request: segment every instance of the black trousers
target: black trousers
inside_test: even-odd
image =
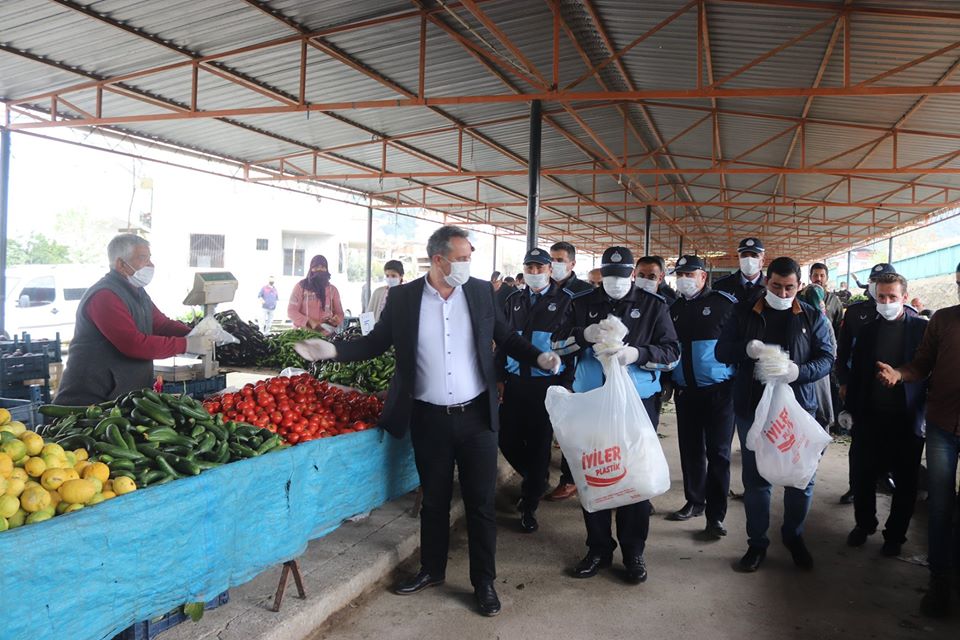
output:
[[[732,385],[728,382],[705,389],[685,389],[677,386],[674,396],[677,414],[679,447],[685,498],[688,503],[705,507],[707,520],[722,522],[725,518],[730,480],[730,467],[731,445],[735,429]]]
[[[906,541],[906,533],[914,510],[917,494],[919,468],[925,440],[913,434],[909,419],[902,414],[872,415],[867,425],[854,425],[850,459],[853,466],[855,519],[857,527],[873,532],[879,524],[876,515],[876,481],[882,474],[891,473],[895,484],[890,511],[883,533],[884,540],[901,544]]]
[[[522,510],[536,510],[548,486],[553,431],[545,405],[545,397],[548,387],[556,382],[551,378],[524,378],[510,375],[505,383],[502,403],[500,407],[499,447],[506,460],[522,477],[521,492]]]
[[[496,577],[495,564],[496,539],[495,494],[497,475],[497,433],[491,430],[487,395],[483,394],[463,411],[448,415],[445,409],[415,401],[411,425],[411,437],[423,494],[421,513],[421,566],[433,576],[444,577],[449,547],[450,511],[454,464],[457,466],[462,498],[465,506],[468,538],[471,583],[475,586],[492,583]]]
[[[582,509],[587,535],[586,545],[591,553],[608,556],[616,549],[617,545],[613,538],[612,529],[613,512],[616,511],[617,539],[625,559],[644,554],[645,544],[649,531],[650,501],[644,501],[626,506],[590,513]],[[653,397],[643,399],[644,406],[652,420],[653,413],[656,409]]]

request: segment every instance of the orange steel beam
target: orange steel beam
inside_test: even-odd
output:
[[[847,10],[853,13],[934,20],[960,20],[960,12],[903,9],[897,8],[858,6],[854,5]],[[712,4],[746,4],[779,8],[806,9],[817,11],[837,11],[837,6],[817,2],[798,0],[708,0]]]
[[[649,200],[639,199],[628,203],[634,209],[648,205],[662,207],[675,207],[691,205],[701,207],[758,207],[783,208],[799,207],[824,208],[863,208],[868,209],[927,208],[931,206],[929,202],[916,200],[903,202],[884,199],[872,201],[852,201],[848,202],[836,201],[825,202],[818,200],[750,201],[730,200],[713,201],[709,200],[692,202],[681,199],[667,200]],[[526,200],[514,200],[512,201],[475,201],[470,203],[492,208],[522,208],[526,206]],[[586,202],[579,200],[572,201],[549,201],[551,208],[567,208],[584,206]],[[601,200],[591,202],[593,207],[622,207],[622,200]],[[433,208],[445,208],[463,206],[462,202],[432,202],[428,205]],[[946,195],[945,201],[960,200],[960,188],[952,190],[957,193],[952,200]],[[606,212],[580,214],[583,217],[602,215]]]
[[[541,86],[548,86],[549,84],[533,62],[527,58],[517,45],[515,45],[512,41],[494,21],[490,19],[474,0],[462,0],[461,4],[518,60],[528,74],[532,75],[539,81]]]

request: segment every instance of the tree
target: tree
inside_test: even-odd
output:
[[[48,238],[42,234],[33,232],[26,241],[8,240],[7,263],[11,265],[24,264],[62,264],[70,262],[70,251],[69,247]]]

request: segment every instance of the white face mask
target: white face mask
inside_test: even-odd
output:
[[[128,281],[135,287],[145,287],[150,284],[154,275],[154,266],[145,266],[140,269],[135,271],[132,275],[127,276]],[[130,265],[124,261],[128,265],[132,269]]]
[[[691,299],[699,293],[701,289],[696,277],[678,277],[676,283],[677,290],[685,299]]]
[[[657,293],[659,283],[655,280],[649,280],[645,278],[637,278],[636,283],[637,287],[648,292],[653,293]]]
[[[875,300],[876,299],[877,283],[873,282],[869,282],[867,290],[869,297]]]
[[[551,276],[554,281],[559,282],[563,281],[569,275],[567,264],[562,262],[551,262]]]
[[[766,303],[774,310],[783,311],[791,308],[795,297],[783,298],[779,297],[768,289],[765,296]]]
[[[531,290],[538,292],[547,286],[549,283],[550,276],[546,273],[535,274],[527,273],[524,276],[524,281]]]
[[[470,279],[470,261],[460,262],[452,262],[447,260],[451,267],[451,271],[449,275],[445,275],[444,279],[447,284],[452,287],[462,286]]]
[[[758,274],[760,270],[760,258],[750,257],[743,256],[739,258],[740,269],[742,274],[747,277],[752,277]]]
[[[899,317],[903,309],[903,302],[894,302],[892,303],[877,303],[876,307],[879,314],[887,320],[892,321]]]
[[[387,276],[385,278],[387,286],[391,288],[397,286],[401,283],[401,278],[393,276]]]
[[[604,290],[610,297],[618,300],[626,296],[631,290],[633,286],[633,282],[630,277],[608,276],[604,276],[602,284]]]

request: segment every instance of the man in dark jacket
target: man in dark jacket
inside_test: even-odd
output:
[[[535,515],[541,498],[548,486],[553,430],[545,404],[546,391],[551,386],[558,385],[568,388],[572,385],[574,370],[572,357],[567,358],[556,373],[525,365],[498,348],[497,365],[503,386],[500,420],[499,447],[505,458],[522,477],[519,522],[521,533],[533,533],[540,527]],[[569,293],[551,280],[551,255],[542,249],[534,248],[524,258],[526,290],[513,292],[506,300],[504,314],[509,326],[539,349],[549,351],[552,336],[556,333],[568,334],[573,325],[573,299]]]
[[[522,364],[554,372],[561,364],[558,354],[539,350],[505,324],[501,310],[497,308],[490,282],[469,277],[472,248],[466,230],[446,225],[433,233],[426,244],[431,268],[425,276],[394,288],[374,329],[361,339],[335,344],[318,339],[300,342],[294,347],[305,359],[355,361],[373,359],[393,346],[396,351],[396,369],[378,425],[397,437],[403,437],[409,429],[423,494],[421,514],[421,569],[413,578],[397,585],[393,591],[399,595],[410,595],[444,582],[449,546],[451,500],[454,466],[458,468],[460,489],[466,512],[471,580],[480,614],[496,616],[502,608],[494,587],[496,532],[494,501],[497,475],[498,379],[492,346],[494,342]]]
[[[764,248],[760,238],[751,237],[742,239],[738,246],[739,270],[729,275],[714,281],[712,288],[717,291],[723,291],[735,296],[740,302],[754,302],[763,296],[765,283],[763,275]]]
[[[715,356],[716,346],[724,325],[732,317],[736,300],[731,294],[711,290],[706,284],[707,276],[702,259],[697,256],[687,255],[680,258],[676,264],[677,287],[681,296],[669,309],[681,344],[681,363],[672,371],[675,393],[679,445],[686,503],[682,508],[668,515],[666,520],[683,521],[702,515],[706,509],[706,535],[716,540],[727,534],[723,522],[726,512],[729,487],[731,442],[734,430],[733,393],[732,381],[735,371],[733,366],[719,363]]]
[[[725,325],[716,349],[717,360],[738,366],[734,389],[734,405],[736,424],[741,443],[744,502],[747,521],[748,549],[737,565],[738,571],[755,572],[764,560],[769,543],[768,531],[772,485],[758,473],[755,453],[746,447],[746,437],[754,421],[756,409],[763,391],[761,384],[754,379],[755,360],[760,357],[764,343],[778,345],[789,354],[790,364],[785,380],[790,384],[800,405],[813,416],[817,407],[815,381],[828,375],[834,361],[834,348],[826,319],[820,311],[795,299],[800,283],[800,267],[792,258],[782,257],[770,262],[767,273],[766,294],[754,302],[740,302],[731,321]],[[805,489],[784,487],[784,520],[781,529],[782,539],[798,568],[813,569],[813,560],[802,538],[805,518],[812,502],[814,478]]]
[[[922,380],[890,388],[885,387],[876,377],[876,363],[880,360],[896,368],[912,360],[927,328],[927,321],[905,313],[904,307],[907,297],[907,282],[901,275],[889,274],[876,279],[876,298],[877,318],[862,328],[854,348],[847,386],[847,410],[853,417],[852,448],[858,451],[849,457],[854,464],[855,508],[856,525],[847,538],[847,545],[855,547],[862,546],[878,525],[876,514],[876,483],[881,474],[891,471],[895,485],[890,512],[884,531],[883,556],[898,556],[904,542],[916,499],[919,467],[924,444],[924,414],[926,403],[926,381]]]

